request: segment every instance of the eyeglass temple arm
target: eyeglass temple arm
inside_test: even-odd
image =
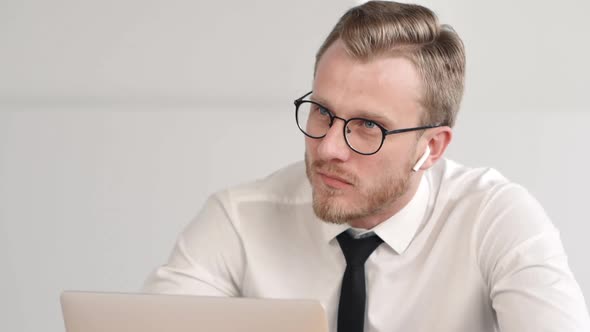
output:
[[[307,93],[306,94],[299,98],[294,101],[294,104],[297,105],[306,97],[310,95],[313,91],[311,91]]]
[[[400,129],[388,131],[384,131],[386,132],[383,134],[387,135],[401,133],[426,129],[434,128],[443,126],[443,124],[438,124],[434,125],[424,126],[417,127]]]

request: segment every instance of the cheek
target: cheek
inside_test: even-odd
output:
[[[382,156],[378,156],[381,151],[375,155],[367,156],[363,156],[359,155],[358,163],[356,163],[355,172],[360,181],[362,187],[372,187],[378,182],[382,181],[384,174],[388,173],[391,166]]]
[[[366,156],[367,160],[363,160],[362,175],[361,181],[368,185],[377,185],[392,178],[396,178],[401,174],[407,173],[407,156],[403,155],[400,151],[380,150],[376,155]]]
[[[414,157],[417,142],[411,132],[404,137],[390,137],[398,140],[390,142],[387,146],[384,143],[383,149],[377,154],[383,153],[381,163],[381,167],[388,169],[390,173],[401,173],[405,172],[408,164]]]
[[[318,146],[320,140],[316,139],[308,138],[310,137],[305,136],[305,142],[306,154],[310,157],[314,157],[311,159],[315,159],[315,155],[317,150],[317,146]]]

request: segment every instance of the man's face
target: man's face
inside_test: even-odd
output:
[[[306,138],[306,168],[308,177],[313,189],[313,204],[315,213],[323,220],[336,223],[347,223],[358,226],[377,223],[397,212],[400,199],[405,197],[413,181],[411,169],[421,153],[416,151],[417,133],[411,132],[387,136],[380,150],[374,155],[361,155],[351,150],[346,144],[343,134],[344,121],[336,119],[326,135],[321,139]],[[337,116],[345,119],[360,117],[373,120],[389,130],[419,126],[421,111],[419,100],[421,89],[419,76],[409,60],[399,57],[382,57],[366,62],[352,59],[346,53],[341,42],[337,41],[324,54],[318,64],[313,86],[313,93],[310,98],[326,107]]]

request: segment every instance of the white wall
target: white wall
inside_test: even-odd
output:
[[[195,1],[73,1],[0,1],[0,257],[0,331],[63,331],[58,296],[62,289],[135,291],[151,269],[165,260],[180,229],[197,213],[206,196],[217,189],[262,176],[303,156],[302,138],[294,123],[292,100],[310,88],[313,54],[335,20],[353,1],[314,1],[291,3],[272,1],[233,2],[232,6]],[[590,270],[585,263],[585,253],[590,249],[586,237],[590,228],[585,208],[590,167],[585,134],[590,118],[586,97],[590,83],[590,48],[582,42],[587,39],[583,16],[590,8],[589,2],[569,0],[560,2],[505,1],[493,2],[450,0],[431,2],[444,21],[452,23],[466,41],[469,65],[467,92],[449,156],[471,166],[495,166],[508,177],[525,185],[543,204],[559,229],[570,258],[570,263],[588,301],[590,297]]]

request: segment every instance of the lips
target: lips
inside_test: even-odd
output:
[[[340,176],[333,174],[321,172],[317,172],[318,175],[321,180],[326,186],[338,189],[342,189],[350,186],[353,185],[344,178]]]

